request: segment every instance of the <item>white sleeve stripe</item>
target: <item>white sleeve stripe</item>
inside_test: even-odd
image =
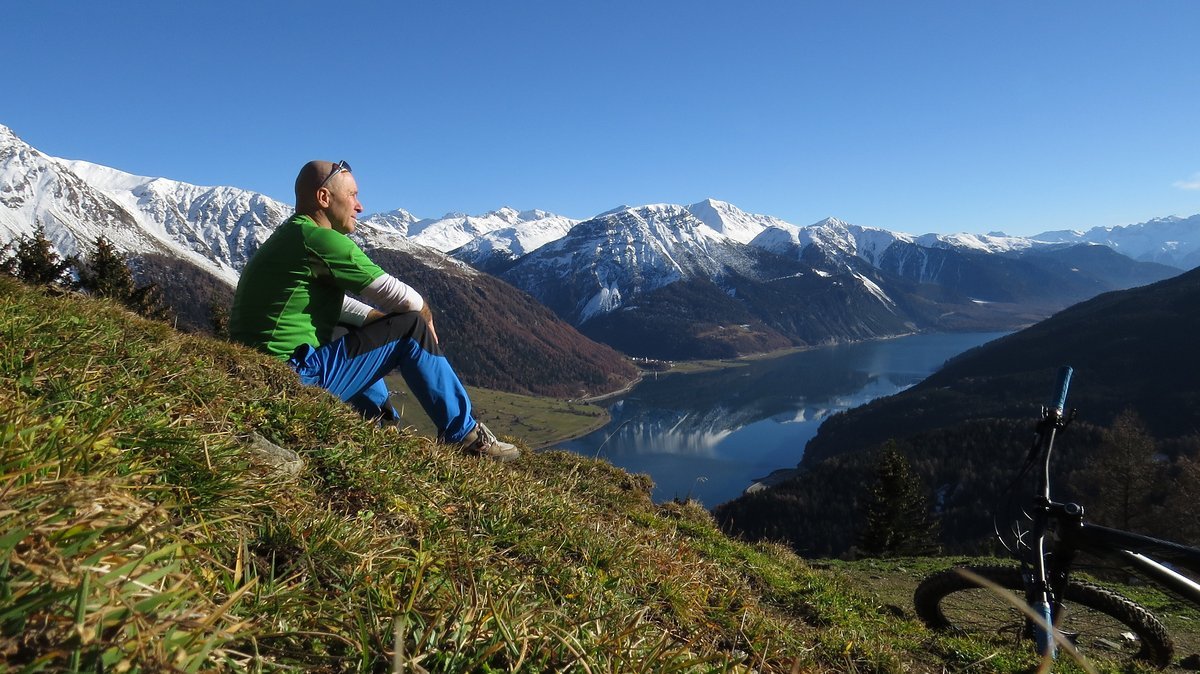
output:
[[[388,313],[394,313],[410,311],[420,311],[424,306],[424,300],[416,290],[388,274],[384,273],[362,290],[359,294],[374,304],[381,311]]]

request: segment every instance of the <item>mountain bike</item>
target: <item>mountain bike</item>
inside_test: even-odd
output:
[[[968,566],[949,569],[927,577],[913,594],[917,616],[931,628],[957,631],[984,638],[1016,641],[1033,640],[1038,653],[1052,657],[1063,640],[1086,656],[1142,660],[1159,668],[1170,664],[1175,646],[1166,628],[1149,610],[1116,592],[1075,576],[1086,560],[1096,560],[1145,579],[1200,608],[1200,585],[1176,571],[1176,567],[1200,573],[1200,549],[1084,521],[1084,508],[1078,504],[1057,502],[1051,498],[1050,461],[1055,438],[1075,418],[1075,410],[1064,412],[1073,369],[1064,366],[1060,372],[1051,406],[1043,409],[1032,446],[1013,486],[1031,488],[1032,498],[1012,528],[1012,541],[999,537],[1020,564],[1011,566]],[[1015,592],[1007,598],[999,588]]]

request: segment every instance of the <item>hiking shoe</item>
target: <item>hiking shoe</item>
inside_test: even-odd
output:
[[[498,440],[494,434],[482,423],[477,423],[475,427],[459,445],[461,451],[466,453],[494,459],[503,462],[514,460],[520,456],[520,451],[515,445]]]

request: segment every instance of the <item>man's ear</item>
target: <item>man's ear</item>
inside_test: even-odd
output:
[[[321,186],[316,192],[315,196],[317,205],[323,209],[328,208],[331,203],[332,193],[327,187]]]

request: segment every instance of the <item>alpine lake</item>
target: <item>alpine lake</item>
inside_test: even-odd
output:
[[[831,415],[901,391],[923,380],[955,355],[1007,334],[1006,332],[915,335],[892,339],[822,347],[767,358],[735,361],[726,367],[693,373],[648,374],[631,392],[605,402],[612,421],[599,430],[553,446],[589,456],[602,458],[630,472],[648,474],[655,484],[653,500],[694,499],[710,508],[739,496],[754,483],[784,477],[802,458],[805,445],[816,433],[822,421]]]

